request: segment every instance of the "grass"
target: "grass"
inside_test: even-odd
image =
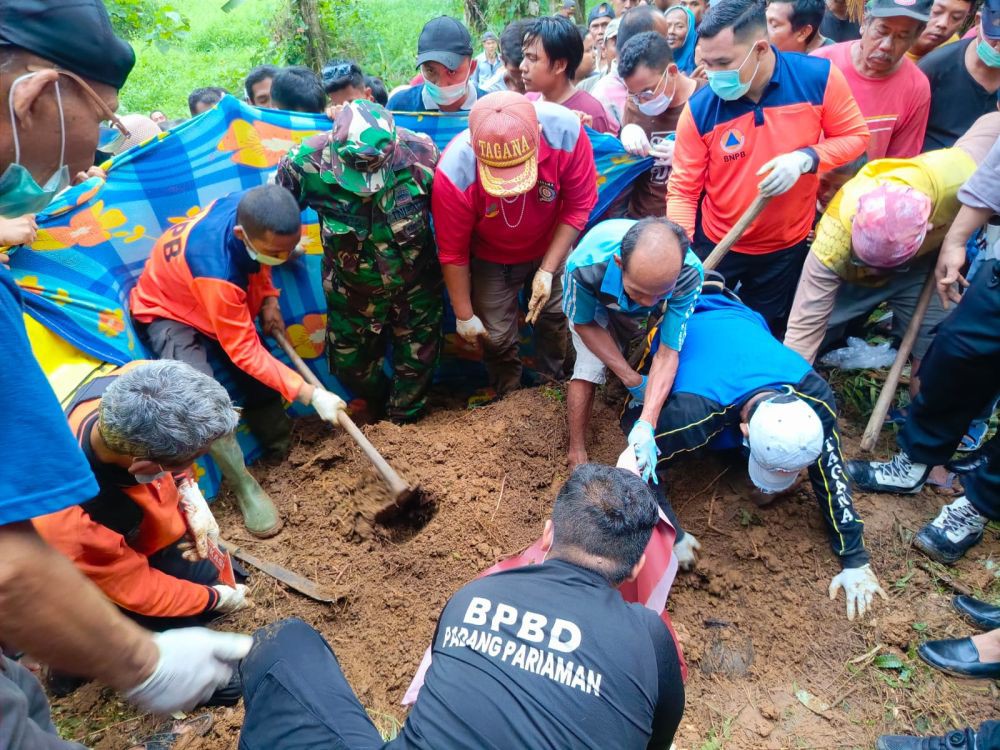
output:
[[[146,113],[159,108],[171,118],[188,116],[187,96],[193,89],[206,86],[220,86],[242,97],[242,82],[247,72],[257,64],[287,64],[284,51],[273,41],[273,20],[283,5],[283,0],[247,0],[229,13],[222,11],[222,0],[171,0],[171,4],[190,19],[191,29],[189,36],[178,44],[163,49],[135,41],[137,64],[121,93],[121,111]],[[331,19],[330,47],[332,56],[356,57],[367,73],[381,75],[389,88],[409,80],[416,71],[414,65],[417,38],[424,23],[434,16],[445,14],[461,16],[461,0],[355,0],[346,6],[342,0],[333,0],[337,4],[336,23]]]

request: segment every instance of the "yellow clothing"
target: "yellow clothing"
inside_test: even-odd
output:
[[[962,38],[956,33],[936,47],[929,51],[932,52],[945,46],[959,41]],[[906,52],[906,56],[915,63],[919,61],[930,52],[921,55],[917,54],[911,49]]]
[[[929,222],[933,225],[917,253],[918,257],[937,250],[959,210],[958,190],[978,167],[968,152],[958,148],[931,151],[909,159],[879,159],[865,165],[857,175],[847,182],[833,198],[817,226],[812,251],[821,263],[849,283],[883,284],[887,279],[885,272],[852,263],[851,228],[860,197],[884,182],[901,184],[919,191],[931,198],[932,208]]]

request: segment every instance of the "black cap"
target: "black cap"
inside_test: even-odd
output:
[[[588,17],[588,24],[599,18],[604,18],[615,19],[615,14],[613,8],[610,3],[602,2],[591,10]]]
[[[866,8],[866,15],[873,17],[909,17],[925,23],[929,20],[931,9],[933,5],[933,0],[871,0]]]
[[[456,70],[461,66],[463,59],[472,56],[472,39],[468,30],[461,22],[449,16],[441,16],[430,21],[424,26],[418,39],[418,47],[417,66],[430,61],[439,62],[450,70]]]
[[[115,35],[102,0],[1,0],[0,5],[0,45],[12,45],[29,51],[83,77],[121,89],[135,63],[135,55],[130,45]]]
[[[982,31],[984,36],[993,40],[1000,39],[1000,0],[985,0],[981,9],[982,18],[981,25]]]

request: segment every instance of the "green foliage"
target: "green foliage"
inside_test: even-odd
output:
[[[190,20],[172,5],[160,3],[155,0],[106,0],[106,6],[114,28],[122,36],[130,41],[156,44],[162,51],[185,39],[190,31]]]

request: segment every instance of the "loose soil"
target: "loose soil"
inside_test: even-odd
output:
[[[837,568],[815,500],[806,486],[764,508],[753,502],[742,468],[714,456],[697,456],[676,465],[670,492],[682,522],[702,543],[697,570],[678,575],[668,604],[690,667],[686,711],[676,743],[678,749],[871,748],[882,733],[937,733],[996,717],[997,687],[993,682],[956,680],[926,668],[914,653],[924,639],[963,636],[970,630],[950,609],[951,582],[991,599],[1000,594],[994,562],[1000,555],[997,532],[992,528],[970,559],[949,570],[932,565],[909,545],[913,534],[948,499],[927,490],[914,497],[860,495],[855,501],[866,522],[867,545],[890,602],[877,601],[874,615],[852,624],[846,620],[843,596],[831,603],[826,590]],[[320,605],[293,593],[259,572],[250,579],[256,608],[221,621],[220,628],[248,631],[280,618],[298,615],[328,638],[358,696],[382,730],[391,734],[406,717],[399,701],[433,633],[437,616],[449,596],[483,569],[525,547],[539,535],[555,492],[565,478],[565,412],[561,390],[523,390],[483,409],[439,409],[416,425],[377,424],[366,428],[367,435],[404,477],[420,485],[425,504],[386,529],[371,522],[370,513],[387,498],[377,477],[348,437],[312,420],[297,423],[293,453],[282,466],[253,470],[287,517],[286,529],[273,540],[257,541],[245,533],[232,500],[224,496],[215,506],[225,536],[256,554],[316,580],[337,596],[336,604]],[[57,720],[63,732],[101,750],[121,750],[156,726],[152,718],[135,716],[107,691],[91,685],[55,705]],[[613,463],[625,444],[612,408],[597,404],[590,460]],[[243,708],[216,710],[216,725],[207,737],[185,744],[186,750],[235,749]],[[844,424],[847,454],[855,454],[860,429]],[[893,441],[887,434],[881,447],[884,456]]]

